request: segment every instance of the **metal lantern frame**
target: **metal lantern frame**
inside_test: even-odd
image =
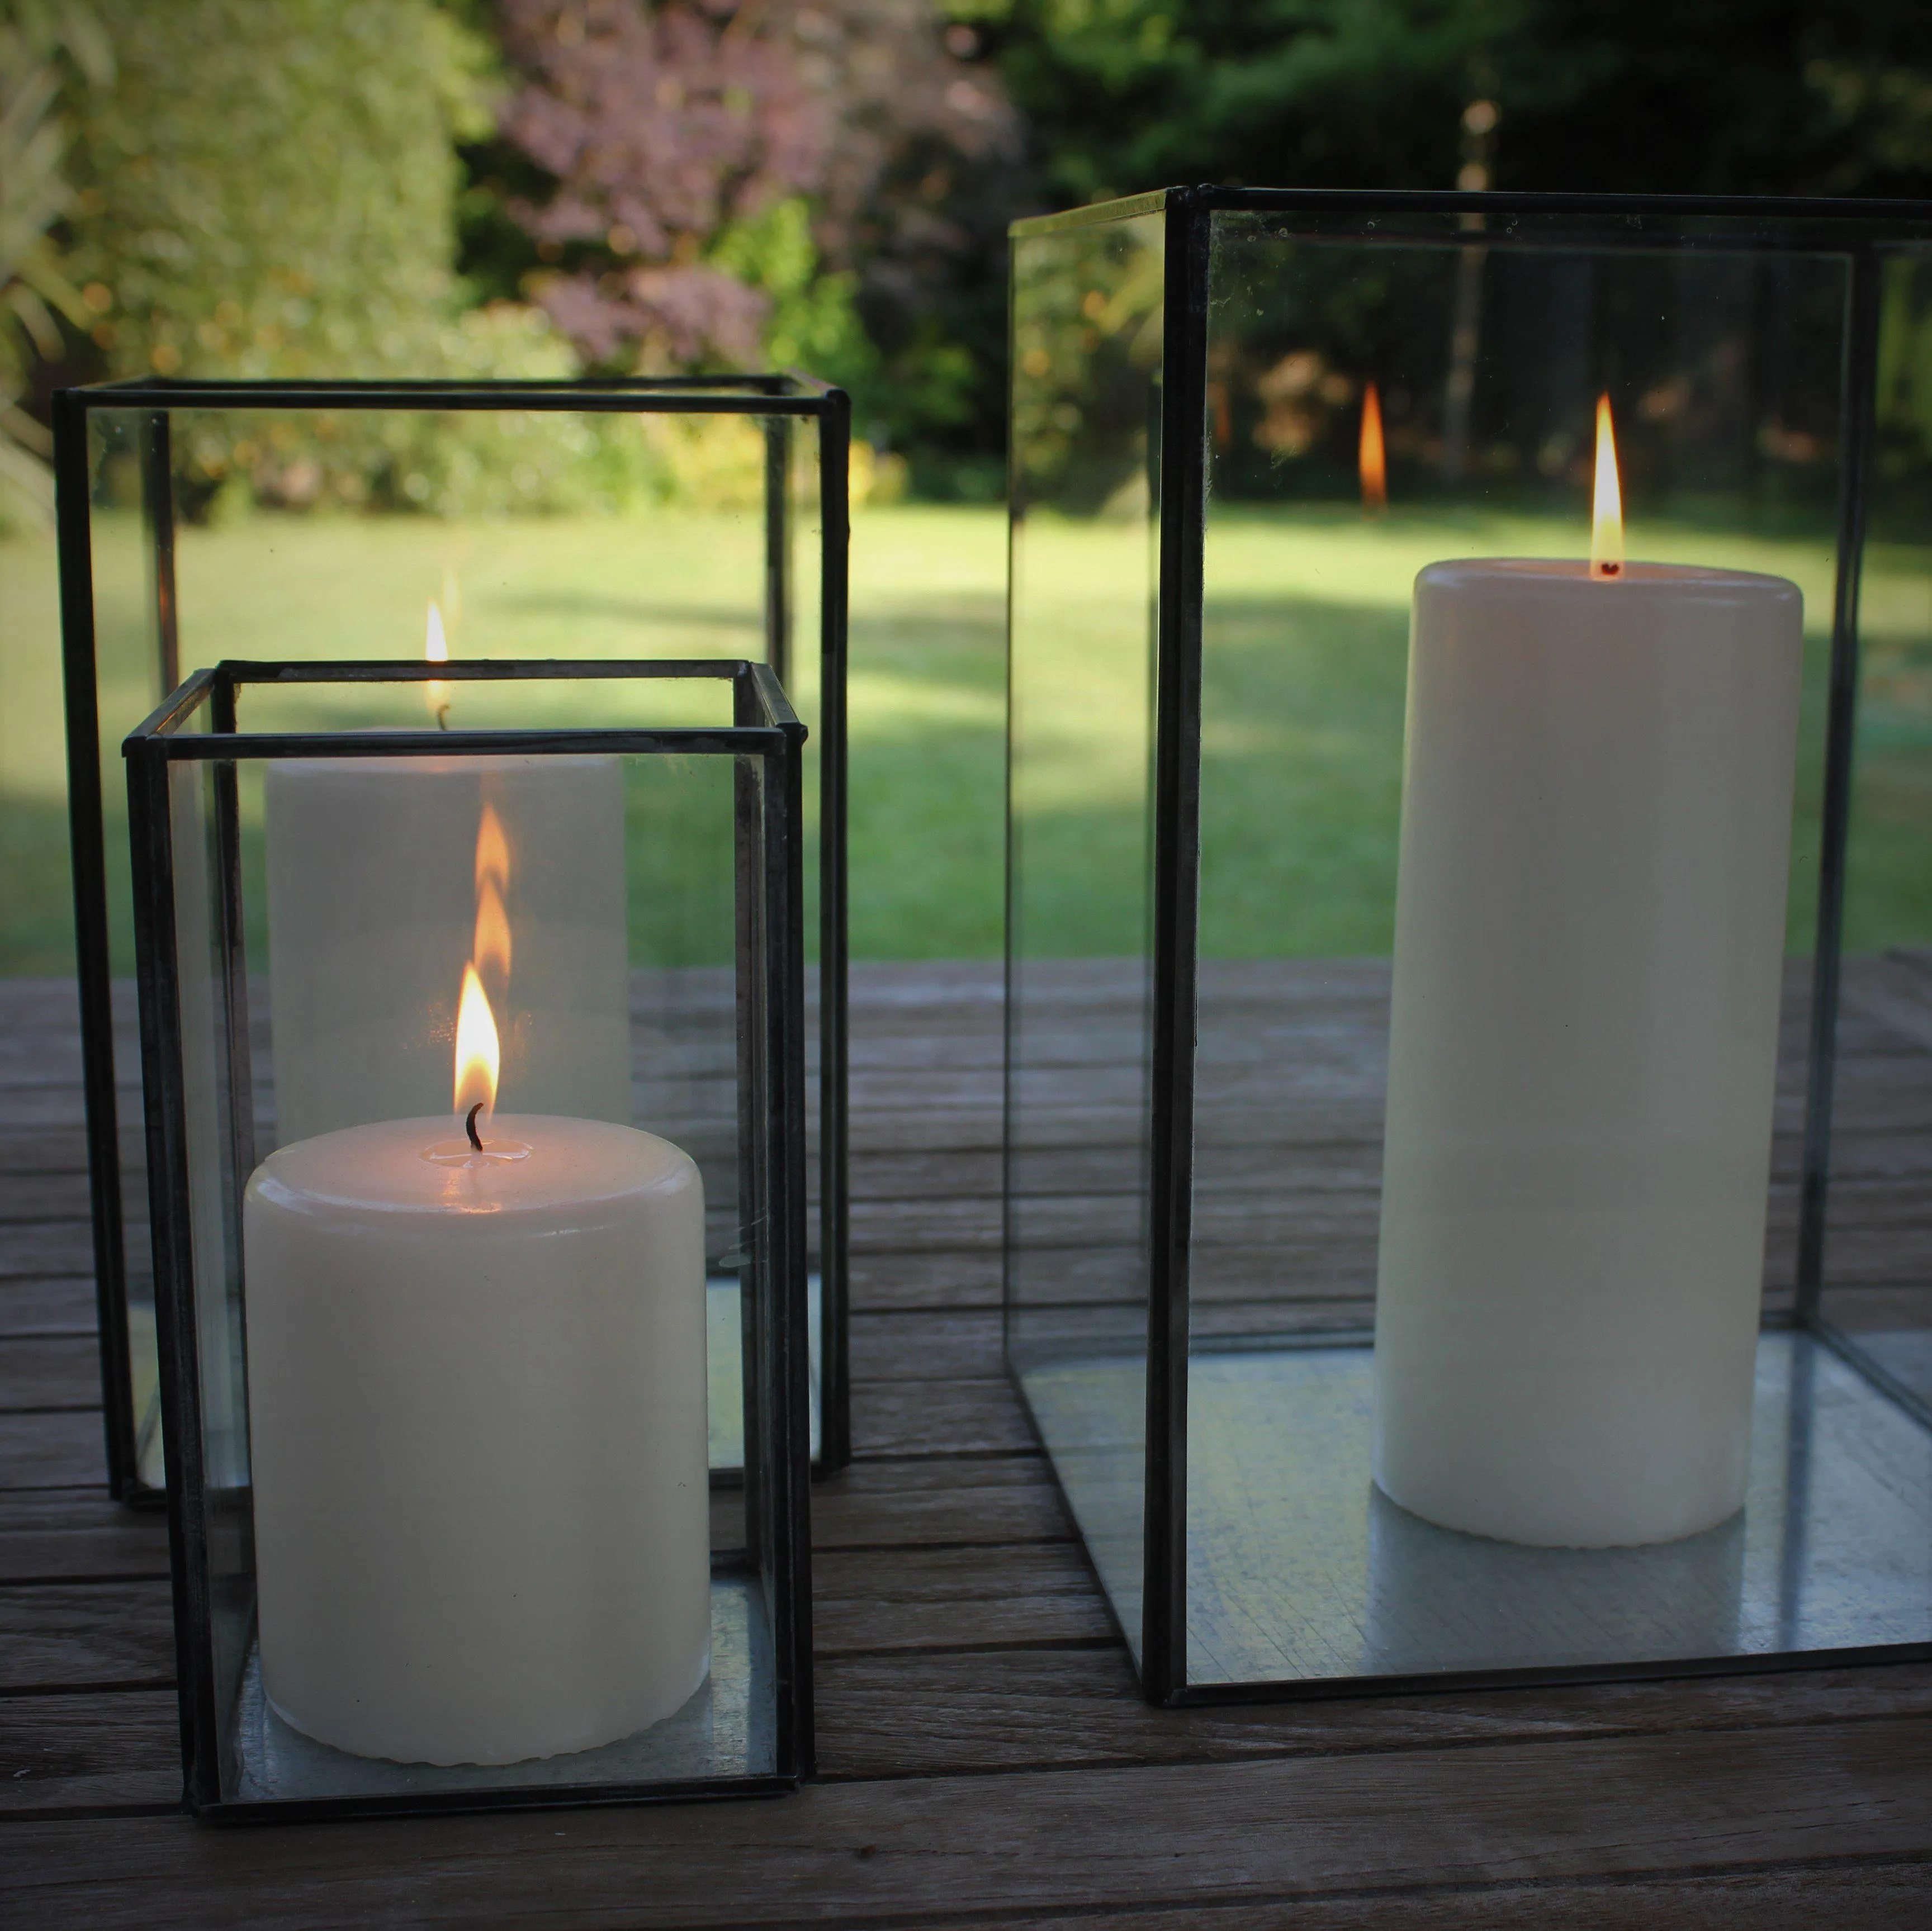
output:
[[[88,1153],[109,1491],[130,1506],[160,1507],[165,1491],[142,1477],[135,1406],[120,1111],[116,1091],[95,596],[90,522],[89,418],[100,412],[132,414],[140,421],[140,490],[150,565],[148,590],[156,695],[172,691],[182,681],[171,428],[176,412],[194,410],[454,412],[500,411],[751,417],[764,424],[763,613],[766,660],[783,685],[795,661],[791,469],[794,425],[812,435],[820,496],[820,718],[814,735],[819,786],[819,1435],[815,1472],[832,1473],[849,1461],[848,766],[846,718],[850,406],[846,392],[804,376],[760,375],[562,380],[205,381],[144,378],[61,391],[52,399],[69,808]]]
[[[1213,1345],[1190,1342],[1201,951],[1203,636],[1216,368],[1210,362],[1216,223],[1232,217],[1268,221],[1268,238],[1497,251],[1737,250],[1829,255],[1844,265],[1840,461],[1823,762],[1822,851],[1810,1012],[1793,1329],[1826,1361],[1847,1363],[1870,1399],[1932,1432],[1932,1408],[1832,1321],[1826,1303],[1826,1241],[1859,664],[1860,571],[1874,489],[1882,265],[1889,253],[1932,258],[1932,204],[1881,201],[1178,187],[1014,223],[1012,519],[1016,546],[1032,502],[1021,446],[1022,250],[1148,217],[1164,223],[1160,267],[1147,271],[1154,373],[1145,418],[1149,565],[1147,813],[1145,1029],[1136,1097],[1109,1087],[1101,1101],[1138,1122],[1143,1220],[1121,1203],[1123,1252],[1118,1335],[1125,1357],[1144,1364],[1144,1404],[1126,1394],[1105,1438],[1044,1414],[1028,1387],[1019,1267],[1037,1251],[1042,1335],[1055,1318],[1052,1251],[1071,1246],[1047,1199],[1029,1232],[1018,1108],[1089,1049],[1060,1041],[1051,1009],[1027,1009],[1020,878],[1021,571],[1010,585],[1004,1175],[1006,1351],[1008,1366],[1071,1501],[1082,1455],[1117,1454],[1109,1515],[1079,1523],[1151,1703],[1175,1707],[1513,1684],[1724,1673],[1932,1657],[1927,1641],[1621,1660],[1214,1681],[1189,1673],[1190,1366]],[[1116,408],[1110,451],[1138,447],[1138,403],[1096,387]],[[1068,337],[1106,301],[1063,274]],[[1358,1345],[1368,1339],[1359,1327],[1321,1338]],[[1037,1068],[1026,1057],[1036,1022],[1042,1042]],[[1053,691],[1064,703],[1075,686],[1063,668]],[[1042,1161],[1064,1144],[1043,1128]],[[1047,351],[1036,349],[1034,374],[1046,382]],[[1070,1322],[1080,1291],[1062,1297]]]
[[[742,661],[496,661],[448,664],[226,662],[193,674],[124,743],[134,854],[146,1129],[149,1159],[186,1803],[200,1817],[220,1822],[781,1794],[812,1774],[814,1760],[812,1675],[802,766],[806,731],[769,667]],[[764,1683],[746,1666],[770,1763],[744,1774],[579,1782],[472,1780],[472,1786],[311,1795],[250,1792],[238,1733],[253,1603],[252,1492],[208,1467],[202,1430],[211,1363],[202,1360],[207,1297],[245,1295],[245,1281],[200,1282],[191,1219],[191,1144],[180,943],[178,850],[171,779],[184,766],[208,773],[206,887],[216,1016],[212,1050],[223,1224],[234,1228],[253,1160],[238,763],[298,758],[443,757],[454,736],[467,755],[656,757],[732,761],[739,1171],[746,1270],[741,1279],[746,1441],[742,1555],[712,1558],[736,1573],[763,1615]],[[685,728],[266,732],[238,730],[236,699],[248,687],[421,683],[431,671],[442,682],[708,680],[730,685],[731,723]],[[238,1276],[238,1246],[224,1264]]]

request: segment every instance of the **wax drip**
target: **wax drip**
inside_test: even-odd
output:
[[[484,1150],[476,1125],[478,1114],[482,1111],[484,1102],[479,1102],[472,1107],[466,1119],[465,1129],[472,1147],[478,1153]]]

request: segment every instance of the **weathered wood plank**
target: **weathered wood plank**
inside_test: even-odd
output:
[[[91,1229],[84,1221],[63,1220],[15,1223],[0,1231],[0,1279],[91,1274],[94,1262]]]
[[[1771,1728],[1898,1714],[1932,1717],[1932,1665],[1903,1665],[1684,1681],[1517,1688],[1504,1693],[1439,1693],[1400,1699],[1343,1699],[1171,1711],[1149,1707],[1141,1698],[1124,1649],[1020,1651],[996,1656],[914,1653],[821,1658],[815,1672],[824,1776],[848,1778],[1208,1762],[1596,1736]]]
[[[1117,1641],[1115,1630],[1084,1557],[1075,1544],[1032,1544],[815,1553],[814,1559],[814,1648],[827,1657],[891,1651],[996,1648],[1070,1643],[1111,1645]],[[986,1657],[988,1674],[997,1672],[998,1659]]]
[[[862,1458],[920,1455],[1006,1455],[1034,1450],[1038,1444],[1010,1384],[1003,1378],[965,1381],[905,1383],[868,1382],[854,1385],[852,1393],[852,1429],[855,1453]]]
[[[140,1581],[118,1583],[26,1585],[0,1589],[0,1693],[164,1686],[173,1681],[174,1664],[170,1591],[166,1582]]]
[[[50,1414],[0,1414],[0,1489],[98,1486],[105,1478],[105,1454],[100,1414],[96,1411],[71,1411]]]
[[[92,1335],[72,1336],[14,1336],[0,1343],[0,1412],[100,1408],[101,1397],[98,1347]]]
[[[1000,1263],[998,1252],[980,1249],[950,1254],[883,1249],[852,1257],[849,1279],[854,1309],[916,1309],[998,1307],[1000,1299]]]
[[[1297,1897],[1271,1903],[1202,1912],[1191,1906],[1110,1911],[1103,1919],[1001,1916],[1001,1931],[1064,1931],[1070,1922],[1101,1921],[1124,1931],[1820,1931],[1820,1927],[1858,1927],[1858,1931],[1923,1931],[1932,1868],[1916,1859],[1892,1864],[1790,1867],[1690,1878],[1564,1880],[1396,1891],[1378,1888],[1370,1897]],[[920,1920],[921,1931],[966,1931],[984,1919]]]
[[[1004,1373],[1000,1320],[997,1308],[954,1311],[854,1312],[849,1322],[851,1372],[855,1380],[904,1381],[964,1377],[992,1378]]]
[[[32,1334],[94,1334],[97,1321],[96,1285],[90,1274],[0,1279],[0,1339]]]
[[[182,1781],[175,1693],[171,1689],[0,1698],[0,1816],[53,1809],[136,1806],[170,1808],[178,1804]],[[168,1915],[158,1908],[155,1922],[167,1923]]]
[[[1018,1920],[1033,1914],[1274,1904],[1443,1887],[1545,1885],[1814,1868],[1831,1859],[1898,1863],[1920,1853],[1932,1756],[1932,1720],[1914,1718],[1796,1727],[1741,1740],[1731,1734],[1638,1737],[1217,1765],[821,1785],[782,1802],[346,1825],[326,1831],[210,1832],[178,1817],[12,1824],[3,1884],[22,1922],[151,1928],[160,1902],[188,1901],[206,1931],[434,1921],[602,1931],[651,1927]]]
[[[68,1219],[85,1222],[92,1209],[86,1172],[27,1172],[0,1168],[0,1226],[21,1222]]]
[[[0,1174],[8,1176],[40,1174],[86,1176],[88,1164],[86,1137],[82,1130],[75,1129],[51,1131],[0,1130]]]
[[[1010,1456],[860,1462],[814,1486],[812,1499],[813,1544],[820,1550],[900,1545],[1008,1545],[1022,1542],[1071,1541],[1075,1531],[1044,1458],[1036,1453]]]
[[[113,1503],[98,1489],[0,1492],[0,1584],[91,1580],[165,1579],[170,1570],[165,1515],[159,1510],[132,1510]]]

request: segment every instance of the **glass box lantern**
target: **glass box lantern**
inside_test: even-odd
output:
[[[836,1469],[849,1455],[846,1327],[846,762],[844,715],[849,403],[844,392],[802,378],[763,376],[573,382],[196,382],[156,379],[65,391],[54,399],[70,794],[88,1145],[110,1486],[126,1502],[159,1504],[164,1486],[146,1179],[135,1084],[133,922],[116,745],[194,662],[268,656],[310,661],[430,652],[452,658],[760,657],[772,666],[807,723],[807,988],[817,1027],[811,1057],[815,1467]],[[677,968],[726,969],[715,932],[665,928],[632,959],[640,982]],[[662,1123],[666,1104],[702,1102],[702,1087],[683,1075],[636,1095],[638,1123]],[[716,1051],[719,1017],[691,1012],[688,1052]],[[728,1428],[717,1445],[721,1471],[740,1465]],[[460,694],[445,721],[466,724]]]
[[[1014,231],[1005,1297],[1007,1357],[1152,1700],[1178,1705],[1519,1679],[1675,1674],[1932,1654],[1932,211],[1910,205],[1206,190],[1177,190],[1018,223]]]
[[[198,1815],[223,1820],[771,1792],[811,1771],[808,1361],[801,724],[767,666],[708,660],[468,662],[376,661],[225,663],[192,675],[126,742],[142,1063],[188,1801]],[[698,919],[729,935],[727,967],[670,968],[641,990],[628,963],[638,929]],[[630,1068],[718,1090],[657,1132],[627,1123]],[[716,1488],[708,1478],[722,1411],[744,1442],[744,1480]],[[721,1015],[730,1060],[715,1064],[676,1024],[696,1005]],[[736,1266],[732,1346],[719,1347],[715,1255]],[[469,724],[443,733],[420,713],[425,688]],[[395,713],[385,730],[329,701],[348,696]],[[422,1012],[454,1004],[456,1016],[425,1039]]]

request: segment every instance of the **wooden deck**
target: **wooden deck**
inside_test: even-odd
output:
[[[0,1921],[22,1926],[705,1926],[1040,1927],[1117,1919],[1134,1931],[1375,1927],[1922,1927],[1932,1922],[1932,1665],[1864,1667],[1700,1681],[1438,1695],[1169,1714],[1147,1709],[1000,1361],[997,1247],[999,1014],[997,973],[961,966],[862,970],[855,1009],[854,1466],[814,1498],[820,1783],[783,1801],[218,1831],[180,1816],[164,1539],[160,1522],[119,1511],[104,1498],[73,1009],[58,988],[0,986]],[[1875,1306],[1922,1308],[1932,1088],[1932,971],[1887,962],[1856,989],[1848,1092],[1870,1094],[1870,1118],[1852,1120],[1874,1213],[1848,1246]]]

